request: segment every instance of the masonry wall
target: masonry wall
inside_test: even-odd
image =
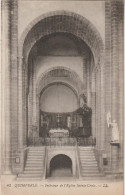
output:
[[[108,166],[103,168],[108,171],[111,169],[115,172],[115,170],[120,170],[123,164],[123,89],[123,40],[122,36],[123,30],[123,2],[111,1],[113,2],[97,2],[96,7],[94,2],[82,3],[82,7],[79,3],[78,8],[75,3],[73,7],[69,4],[66,8],[67,3],[62,3],[64,4],[63,8],[83,15],[91,21],[97,28],[105,42],[105,68],[99,64],[101,66],[95,69],[95,88],[96,96],[95,94],[96,104],[96,129],[95,134],[98,138],[97,149],[99,155],[98,159],[101,167],[103,166],[102,157],[102,152],[107,153]],[[8,86],[10,90],[5,90],[5,99],[6,109],[5,111],[6,125],[4,124],[3,142],[4,148],[2,153],[3,155],[3,166],[5,171],[9,171],[13,170],[13,173],[23,170],[23,150],[27,140],[23,141],[23,138],[27,138],[22,132],[22,128],[26,132],[25,110],[23,110],[23,105],[26,109],[25,96],[24,89],[26,85],[26,61],[17,55],[17,51],[20,47],[18,47],[18,38],[20,39],[22,33],[27,26],[33,19],[42,14],[41,10],[45,8],[41,2],[34,2],[38,5],[28,4],[32,2],[19,1],[19,8],[16,0],[5,1],[4,8],[4,13],[7,18],[7,22],[5,25],[8,31],[5,35],[5,50],[7,47],[7,53],[5,54],[6,64],[6,69],[4,73],[7,73],[6,78],[6,86]],[[112,120],[115,119],[118,124],[120,135],[120,146],[110,144],[111,130],[107,126],[106,121],[106,116],[109,111],[111,112]],[[20,157],[20,163],[16,165],[15,161],[16,157]],[[83,37],[83,32],[78,30],[77,35]],[[94,45],[96,55],[97,54],[98,48]],[[58,8],[53,6],[52,6],[52,10],[47,10],[52,11]],[[101,113],[101,109],[105,107],[105,112]],[[31,11],[27,13],[27,7]],[[35,9],[39,7],[38,13]],[[99,15],[92,15],[96,12]],[[66,26],[59,26],[60,29]],[[103,89],[104,86],[105,92],[99,89]],[[58,25],[54,28],[58,30]],[[25,121],[25,126],[23,126],[23,121]],[[58,1],[57,6],[61,5]],[[44,30],[47,32],[46,25]],[[104,97],[102,97],[102,92],[104,93]],[[105,34],[104,31],[104,23],[105,25]],[[102,116],[104,116],[105,120],[104,121]],[[99,28],[101,24],[102,28]],[[102,141],[106,141],[103,144]],[[102,150],[99,150],[100,146]],[[4,150],[6,154],[4,156]],[[61,20],[60,16],[59,20]]]
[[[105,90],[106,90],[105,94],[106,101],[105,103],[106,115],[109,111],[111,114],[111,121],[116,120],[118,126],[120,137],[120,146],[114,146],[110,144],[111,138],[111,129],[106,126],[105,139],[105,149],[107,152],[108,159],[109,165],[109,169],[112,168],[115,170],[119,168],[122,164],[123,160],[122,161],[123,153],[123,108],[122,110],[123,104],[123,72],[122,74],[123,68],[123,4],[124,3],[115,1],[115,2],[111,1],[113,2],[106,2],[105,7],[106,14],[105,19],[106,23],[105,32],[106,39],[105,40]]]
[[[54,112],[58,113],[62,112],[72,112],[79,108],[78,101],[77,97],[76,96],[72,90],[68,87],[64,85],[58,84],[56,84],[49,87],[45,90],[41,96],[40,101],[40,108],[42,111],[49,112]]]
[[[30,22],[31,22],[36,18],[43,14],[45,14],[53,11],[62,10],[73,12],[77,13],[86,18],[97,28],[104,42],[105,36],[105,2],[103,1],[96,1],[92,2],[88,1],[78,1],[80,2],[72,1],[65,1],[61,2],[61,1],[52,2],[50,1],[48,6],[48,2],[44,1],[32,1],[19,0],[19,9],[18,16],[19,18],[18,35],[20,39],[21,35],[25,29],[26,29]],[[24,19],[25,17],[25,21]]]

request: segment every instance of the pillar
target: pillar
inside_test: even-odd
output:
[[[1,153],[2,159],[1,161],[2,173],[7,174],[11,174],[12,171],[11,166],[11,135],[10,116],[10,1],[8,0],[4,0],[6,1],[2,1],[2,22],[3,26],[2,31],[3,39],[2,46],[3,50],[2,51],[3,55],[2,62],[2,75],[1,73],[2,79],[2,84],[1,89],[2,91],[1,96],[2,104],[1,106],[2,114],[1,123],[2,121],[1,128],[2,126],[1,139]]]
[[[120,143],[119,160],[119,170],[123,172],[123,167],[124,147],[124,111],[123,107],[124,103],[124,70],[123,72],[124,68],[123,66],[124,62],[123,55],[124,48],[123,50],[124,44],[123,36],[124,38],[123,23],[124,11],[124,7],[123,2],[119,2],[118,11],[119,15],[118,30],[118,42],[119,50],[118,48],[119,56],[119,88],[118,86],[119,90],[118,96],[119,95],[118,99],[119,115],[119,123],[118,121],[120,136]]]
[[[11,89],[10,99],[11,101],[11,129],[12,137],[11,135],[12,151],[12,165],[13,173],[17,173],[19,171],[21,163],[21,160],[19,164],[17,163],[16,162],[16,157],[21,158],[19,151],[19,145],[20,145],[19,141],[19,137],[18,133],[21,131],[22,133],[22,123],[18,120],[21,120],[20,115],[20,110],[22,106],[22,102],[19,101],[19,96],[21,92],[19,69],[22,67],[20,66],[18,66],[18,1],[16,0],[12,0],[11,3],[10,10],[11,8]],[[22,72],[21,73],[22,75]]]
[[[96,137],[96,99],[95,84],[95,69],[93,69],[92,72],[92,87],[91,98],[91,102],[92,106],[91,104],[92,108],[92,136],[95,137]]]
[[[121,32],[122,33],[119,28],[119,7],[119,2],[115,1],[112,1],[111,4],[111,54],[112,76],[111,80],[112,98],[112,103],[111,114],[112,120],[116,120],[117,124],[118,124],[118,129],[119,127],[119,117],[120,119],[121,115],[119,112],[119,102],[118,104],[119,98],[119,80],[122,78],[119,78],[119,36],[118,36],[120,31],[120,36],[122,35]],[[112,145],[112,149],[111,153],[113,154],[111,157],[111,165],[112,171],[116,171],[118,167],[119,155],[118,156],[119,150],[119,149],[118,145]],[[123,129],[119,129],[120,131],[123,131]],[[120,67],[122,67],[121,65],[120,63]]]
[[[109,1],[105,2],[105,114],[107,115],[108,112],[112,113],[111,112],[111,69],[112,71],[111,66],[111,2],[107,2]],[[105,128],[105,151],[107,154],[108,161],[108,165],[107,170],[110,169],[111,159],[111,153],[110,155],[111,147],[110,143],[111,139],[111,129],[108,128],[107,122],[106,121]]]

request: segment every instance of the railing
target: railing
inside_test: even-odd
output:
[[[77,171],[78,175],[78,178],[81,179],[81,174],[80,169],[81,171],[81,166],[80,162],[79,153],[78,146],[76,144],[76,158],[78,173]]]
[[[77,137],[79,138],[71,137],[50,137],[52,138],[48,137],[38,137],[34,138],[34,140],[33,145],[36,146],[46,145],[47,146],[75,146],[77,144],[79,146],[93,146],[93,148],[96,144],[96,139],[92,137]]]
[[[43,179],[46,179],[46,175],[47,165],[47,154],[48,156],[47,152],[47,148],[45,146],[45,153],[44,164],[44,168]]]
[[[79,137],[78,139],[77,137],[77,142],[78,146],[93,146],[93,148],[96,144],[96,139],[92,137]]]
[[[76,138],[72,138],[70,137],[66,138],[60,137],[62,138],[45,138],[45,145],[48,146],[56,147],[67,146],[76,146],[77,143]]]
[[[41,146],[41,145],[45,146],[45,138],[41,137],[35,137],[33,141],[33,145],[36,146]]]

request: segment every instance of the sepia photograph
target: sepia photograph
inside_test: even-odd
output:
[[[73,195],[95,195],[112,195],[123,195],[124,161],[124,62],[123,58],[124,38],[124,2],[121,0],[83,0],[79,1],[71,0],[49,0],[1,0],[1,54],[2,58],[1,75],[1,141],[0,145],[1,159],[1,194],[4,195],[54,195],[58,194]]]

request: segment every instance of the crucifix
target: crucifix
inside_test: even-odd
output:
[[[58,113],[56,117],[57,119],[57,125],[59,128],[60,119],[62,116]]]

